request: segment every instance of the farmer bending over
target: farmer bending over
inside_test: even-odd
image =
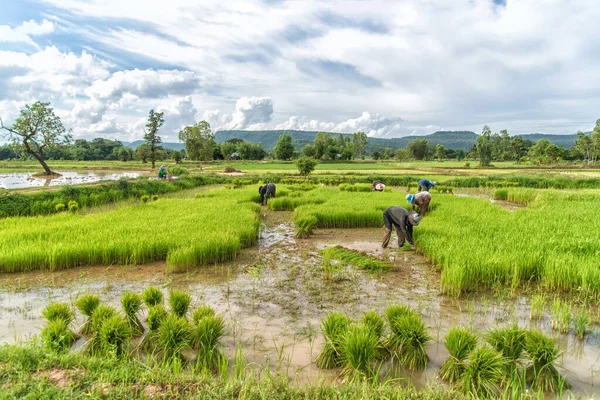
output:
[[[259,187],[259,193],[261,197],[261,204],[267,204],[269,198],[273,197],[274,199],[276,192],[276,187],[273,183],[269,183],[267,184]]]
[[[158,177],[159,179],[163,179],[167,178],[166,166],[164,165],[162,165],[159,169],[158,173]]]
[[[404,208],[399,206],[391,206],[384,210],[383,214],[383,218],[386,230],[382,245],[383,249],[387,247],[391,238],[392,226],[395,228],[398,238],[398,243],[399,247],[403,246],[406,238],[412,247],[414,247],[414,243],[412,235],[413,231],[413,226],[418,226],[422,217],[417,213],[413,211],[409,212]]]
[[[372,184],[372,191],[384,191],[384,190],[386,186],[379,180],[375,180]]]
[[[418,192],[425,191],[427,191],[428,192],[431,188],[437,184],[437,182],[433,181],[433,182],[426,179],[421,179],[418,183]]]
[[[412,205],[412,210],[415,210],[415,206],[419,206],[419,213],[424,217],[428,212],[429,206],[432,196],[429,192],[423,191],[416,194],[408,194],[406,197],[408,204]]]

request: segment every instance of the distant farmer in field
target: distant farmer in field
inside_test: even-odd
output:
[[[259,193],[261,197],[261,204],[267,204],[269,198],[273,197],[274,199],[276,192],[276,187],[273,183],[269,183],[267,184],[259,187]]]
[[[415,206],[419,206],[419,213],[424,217],[428,212],[429,206],[432,196],[429,192],[423,191],[416,194],[408,194],[406,197],[408,204],[412,205],[412,210],[415,210]]]
[[[379,180],[375,180],[372,184],[372,191],[384,191],[384,190],[386,186]]]
[[[417,213],[413,211],[409,212],[405,208],[398,206],[392,206],[385,209],[383,213],[383,218],[386,230],[382,245],[383,249],[387,247],[391,238],[392,226],[395,228],[398,238],[398,244],[401,248],[404,244],[405,240],[408,240],[409,244],[414,247],[414,243],[412,235],[414,226],[418,226],[422,217]]]
[[[167,166],[163,165],[159,168],[158,174],[158,178],[162,180],[167,178],[167,174],[166,167]]]
[[[421,179],[418,183],[418,192],[425,191],[429,192],[428,191],[434,186],[437,185],[437,182],[433,181],[433,182],[426,179]]]

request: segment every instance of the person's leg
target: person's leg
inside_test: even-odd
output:
[[[404,246],[405,241],[405,237],[399,227],[395,225],[395,229],[397,234],[398,240],[398,247],[400,248]]]
[[[383,249],[387,247],[391,238],[392,228],[392,224],[390,219],[388,215],[384,212],[383,216],[385,228],[386,228],[386,233],[383,239],[382,245]]]

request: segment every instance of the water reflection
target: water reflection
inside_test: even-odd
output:
[[[73,184],[91,183],[106,180],[117,180],[121,178],[136,178],[140,176],[140,173],[136,172],[78,172],[67,171],[58,173],[61,175],[45,176],[35,176],[30,172],[8,173],[0,173],[0,188],[9,189],[49,186],[59,186]]]

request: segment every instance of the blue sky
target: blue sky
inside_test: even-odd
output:
[[[148,111],[153,108],[165,112],[164,140],[175,140],[180,127],[205,119],[216,129],[304,129],[348,132],[365,131],[371,136],[390,137],[432,133],[437,130],[467,129],[477,131],[486,123],[495,131],[506,129],[511,133],[571,133],[592,128],[600,114],[600,36],[590,32],[600,18],[600,7],[587,0],[512,0],[286,1],[254,1],[174,0],[157,2],[137,0],[0,0],[0,117],[10,122],[24,105],[38,100],[50,101],[76,137],[109,137],[125,140],[141,139]]]

